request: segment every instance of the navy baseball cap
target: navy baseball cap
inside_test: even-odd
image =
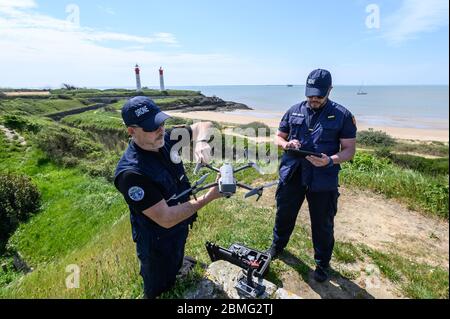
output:
[[[139,96],[133,98],[126,102],[122,109],[122,117],[125,124],[128,127],[136,125],[148,131],[156,131],[170,116],[162,112],[150,98],[143,96]]]
[[[309,97],[315,96],[319,96],[323,97],[327,95],[329,90],[332,86],[332,77],[330,72],[326,70],[320,69],[312,71],[309,75],[307,79],[306,88],[306,96]]]

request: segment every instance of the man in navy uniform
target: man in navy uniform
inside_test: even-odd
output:
[[[341,163],[351,160],[355,156],[357,131],[355,119],[351,113],[344,107],[330,100],[329,96],[332,89],[332,75],[326,70],[319,69],[313,71],[308,77],[306,85],[306,94],[307,100],[292,107],[282,118],[277,136],[277,144],[286,150],[280,165],[280,182],[276,193],[277,211],[273,235],[273,242],[269,252],[274,259],[281,253],[286,246],[293,231],[300,208],[306,198],[308,202],[311,222],[312,236],[316,266],[314,277],[317,282],[325,282],[328,278],[328,270],[334,245],[334,218],[336,214],[339,194],[338,189],[338,175]],[[314,152],[322,155],[322,157],[308,155],[303,157],[294,152],[288,152],[292,148]]]
[[[190,188],[190,183],[187,177],[178,153],[173,146],[179,143],[179,139],[173,140],[170,133],[165,131],[164,124],[169,117],[159,109],[151,99],[141,96],[133,98],[126,103],[122,110],[122,116],[129,134],[132,138],[127,149],[118,164],[115,174],[115,186],[123,195],[130,209],[133,240],[136,242],[137,255],[140,262],[140,273],[143,278],[145,298],[155,298],[172,287],[176,280],[177,274],[183,264],[185,243],[188,235],[189,227],[195,220],[197,211],[210,202],[221,197],[217,188],[210,189],[208,193],[195,200],[190,200],[190,193],[175,200],[170,200]],[[185,127],[183,131],[189,135],[188,146],[192,139],[196,144],[195,154],[199,161],[207,162],[210,148],[207,142],[210,133],[211,125],[209,121]]]

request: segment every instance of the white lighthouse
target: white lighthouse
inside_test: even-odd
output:
[[[160,78],[160,89],[161,91],[165,91],[164,78],[164,71],[162,67],[161,66],[159,70]]]
[[[139,93],[142,90],[141,85],[140,73],[140,69],[137,63],[135,67],[136,81],[136,89]]]

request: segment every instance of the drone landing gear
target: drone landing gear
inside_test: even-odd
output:
[[[240,294],[248,298],[259,298],[265,293],[266,287],[254,281],[254,277],[261,278],[267,273],[271,259],[270,255],[247,247],[240,244],[233,244],[228,250],[212,243],[207,242],[206,245],[207,250],[212,262],[220,260],[225,260],[243,269],[242,274],[236,282],[235,287]]]
[[[243,272],[241,276],[237,281],[235,287],[241,294],[248,298],[258,298],[262,296],[265,292],[267,288],[263,285],[258,284],[258,283],[253,281],[253,274],[255,270],[255,269],[250,268],[245,271],[243,269]]]

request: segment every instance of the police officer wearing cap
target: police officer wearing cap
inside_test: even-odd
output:
[[[322,283],[328,279],[328,270],[334,245],[334,218],[336,214],[339,194],[338,189],[338,175],[341,163],[351,160],[355,156],[356,144],[356,123],[352,114],[344,107],[330,100],[329,96],[332,89],[332,75],[326,70],[319,69],[313,71],[308,77],[306,87],[306,94],[307,100],[291,107],[281,120],[277,137],[277,144],[286,150],[282,158],[279,171],[280,181],[276,194],[277,209],[272,246],[268,251],[274,259],[280,254],[287,245],[294,228],[299,211],[306,197],[309,206],[315,262],[317,266],[314,273],[315,280]],[[321,154],[321,157],[308,155],[302,156],[290,149],[298,149]]]
[[[137,255],[140,262],[140,271],[144,284],[144,298],[156,298],[162,293],[170,289],[176,281],[176,276],[183,263],[185,245],[190,225],[195,221],[197,211],[207,204],[221,196],[216,188],[210,189],[208,193],[195,200],[191,200],[189,194],[175,200],[170,200],[190,188],[190,183],[185,173],[183,163],[175,156],[172,147],[180,142],[179,138],[175,140],[171,139],[172,132],[165,132],[164,123],[169,117],[159,109],[151,99],[141,96],[133,98],[126,103],[122,110],[122,116],[129,134],[132,138],[127,149],[118,163],[115,174],[115,186],[123,195],[129,207],[131,215],[132,236],[136,245]],[[192,138],[196,143],[195,153],[197,160],[207,162],[210,148],[206,141],[210,135],[211,123],[203,122],[187,127],[184,131],[189,137],[188,146]]]

